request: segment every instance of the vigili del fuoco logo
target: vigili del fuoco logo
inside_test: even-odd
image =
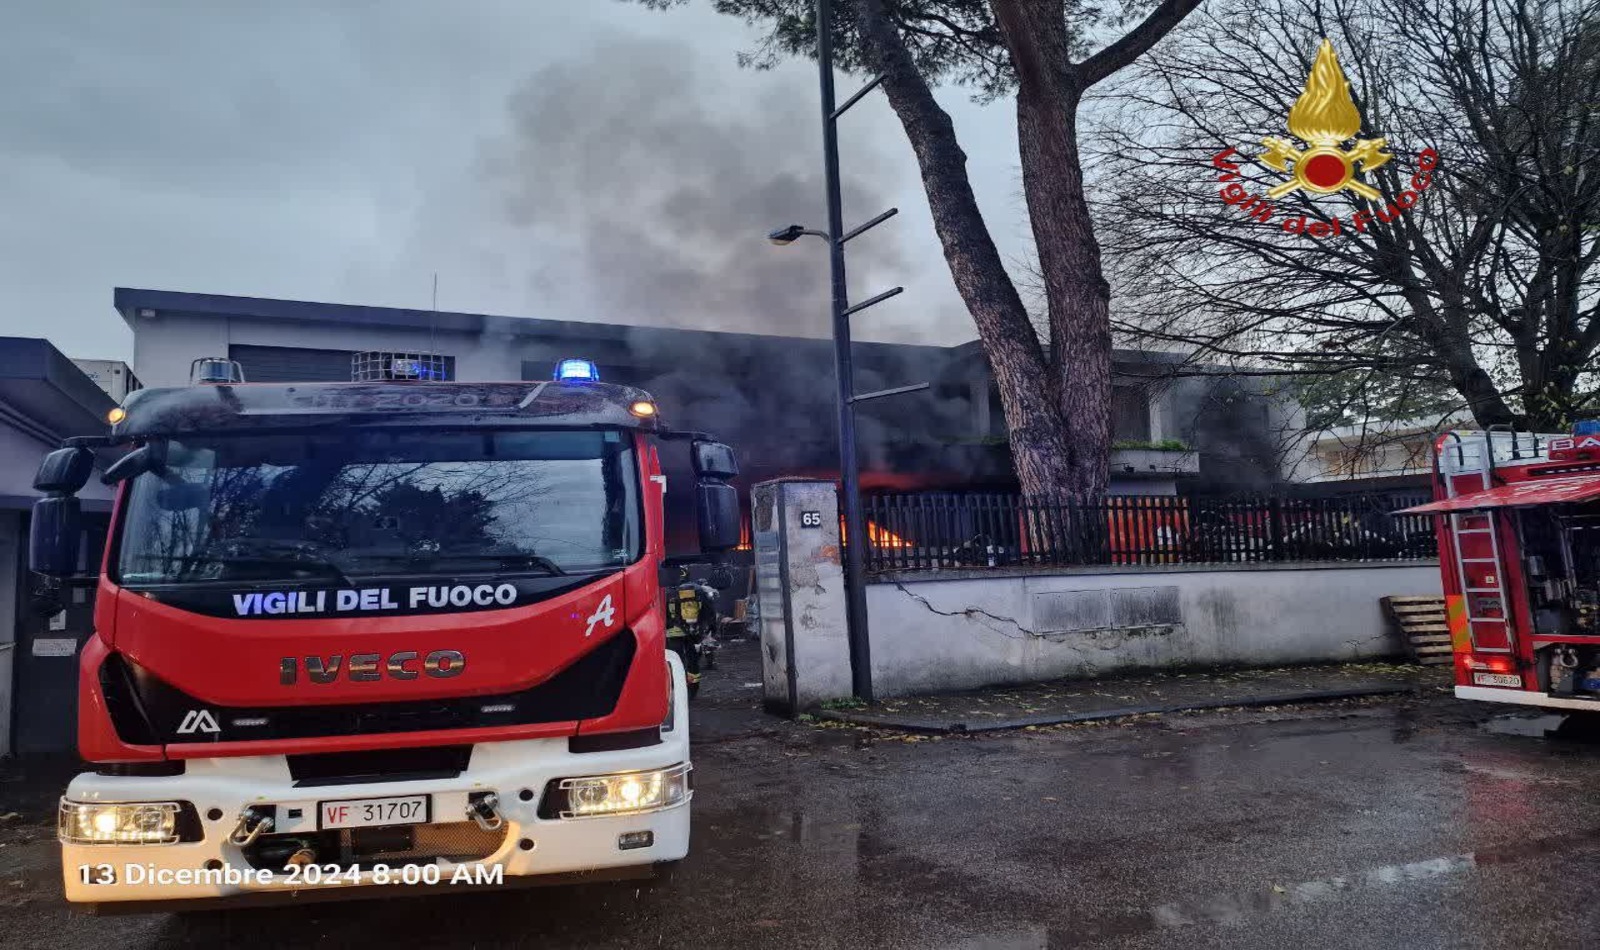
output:
[[[1268,189],[1264,196],[1250,193],[1239,182],[1239,164],[1231,160],[1240,155],[1232,146],[1212,156],[1212,166],[1219,171],[1220,199],[1259,223],[1272,223],[1278,210],[1272,202],[1300,191],[1314,197],[1345,193],[1371,203],[1343,220],[1335,216],[1326,221],[1308,219],[1306,215],[1283,216],[1281,226],[1285,231],[1315,238],[1365,231],[1374,221],[1391,222],[1412,208],[1431,184],[1438,161],[1437,151],[1429,147],[1418,155],[1417,172],[1410,177],[1409,186],[1387,200],[1377,187],[1361,178],[1392,160],[1385,138],[1359,138],[1362,121],[1330,40],[1324,38],[1304,88],[1288,114],[1287,131],[1307,147],[1286,138],[1271,135],[1261,142],[1267,150],[1256,159],[1272,171],[1289,174],[1288,179]]]

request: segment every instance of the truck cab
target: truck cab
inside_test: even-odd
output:
[[[96,768],[73,779],[62,801],[59,830],[68,900],[133,909],[184,901],[366,896],[393,884],[447,886],[466,867],[479,885],[642,870],[685,857],[689,842],[690,762],[683,664],[666,649],[658,570],[665,552],[659,438],[693,437],[702,546],[719,552],[739,541],[732,451],[715,441],[664,429],[648,393],[601,382],[589,363],[565,360],[552,381],[468,384],[396,379],[348,383],[244,384],[232,367],[185,388],[138,390],[112,413],[110,438],[77,440],[44,460],[30,552],[34,571],[61,576],[77,563],[76,498],[102,442],[130,449],[104,476],[120,486],[98,586],[94,634],[80,656],[79,751]]]

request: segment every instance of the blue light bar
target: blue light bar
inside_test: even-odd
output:
[[[599,381],[600,377],[597,366],[590,361],[581,359],[565,359],[558,362],[554,378],[558,381]]]
[[[1572,435],[1579,436],[1600,435],[1600,420],[1581,420],[1573,422]]]
[[[396,358],[391,361],[390,371],[393,377],[397,379],[408,379],[429,380],[442,379],[444,375],[441,368],[431,365],[430,361],[413,358]]]

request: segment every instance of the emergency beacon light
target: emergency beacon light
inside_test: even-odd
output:
[[[598,369],[593,362],[582,359],[563,359],[557,365],[554,379],[558,381],[585,381],[598,382],[600,378]]]

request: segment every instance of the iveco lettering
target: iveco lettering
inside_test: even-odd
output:
[[[80,565],[80,492],[93,469],[94,453],[122,453],[102,476],[118,493],[97,592],[94,633],[80,652],[79,749],[94,768],[72,780],[60,803],[59,826],[66,897],[76,903],[139,909],[296,900],[309,867],[337,876],[339,897],[396,884],[433,884],[456,873],[513,885],[567,873],[644,876],[687,855],[690,827],[689,683],[681,656],[669,648],[660,578],[665,556],[661,443],[691,442],[701,546],[714,560],[740,541],[733,450],[703,435],[666,428],[647,392],[601,381],[593,363],[566,359],[548,382],[467,384],[426,380],[411,359],[369,364],[351,383],[246,384],[236,362],[197,360],[189,387],[138,390],[112,412],[110,436],[72,439],[45,458],[36,480],[31,569],[64,578]]]
[[[430,651],[419,663],[418,651],[401,651],[385,657],[375,653],[350,655],[346,676],[351,681],[378,681],[385,675],[396,679],[415,680],[423,673],[430,677],[445,678],[459,675],[464,671],[466,659],[462,652],[451,650]],[[332,683],[338,679],[345,657],[337,654],[330,657],[311,656],[304,658],[311,682]],[[280,683],[292,687],[298,680],[299,661],[293,657],[284,657],[280,663]]]

